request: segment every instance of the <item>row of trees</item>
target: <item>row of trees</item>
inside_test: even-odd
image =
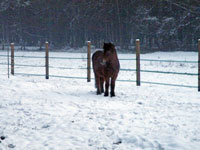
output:
[[[75,48],[84,46],[86,41],[91,40],[95,47],[101,47],[103,42],[112,41],[121,49],[129,49],[133,47],[137,38],[141,39],[142,45],[146,50],[169,50],[178,49],[191,50],[196,49],[197,39],[200,38],[200,4],[199,0],[50,0],[17,0],[13,1],[9,0],[0,0],[0,40],[2,44],[5,43],[14,42],[22,46],[39,46],[47,40],[50,42],[52,47],[59,49],[65,47],[71,47]]]

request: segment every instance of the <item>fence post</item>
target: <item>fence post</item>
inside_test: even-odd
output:
[[[6,49],[5,48],[5,43],[3,39],[2,44],[2,50]]]
[[[11,74],[14,75],[14,43],[11,43]]]
[[[200,39],[198,39],[198,90],[200,93]]]
[[[136,39],[136,82],[137,86],[140,86],[141,85],[140,78],[140,40],[138,39]]]
[[[9,67],[10,63],[9,65],[9,48],[7,48],[7,58],[8,66],[7,64],[8,70],[8,79],[10,75]]]
[[[49,47],[48,42],[45,42],[45,61],[46,75],[46,79],[49,79]]]
[[[91,80],[91,41],[88,41],[87,44],[88,44],[87,47],[88,45],[87,54],[87,82],[90,82]]]

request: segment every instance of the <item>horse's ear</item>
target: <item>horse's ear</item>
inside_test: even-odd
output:
[[[114,43],[113,45],[110,41],[109,44],[110,46],[114,46]]]
[[[103,48],[104,50],[106,48],[107,44],[108,43],[104,43]]]
[[[110,42],[109,45],[111,47],[115,47],[115,45]]]

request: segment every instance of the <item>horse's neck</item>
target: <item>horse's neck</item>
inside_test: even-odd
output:
[[[118,59],[117,52],[115,50],[113,53],[113,57],[111,57],[108,61],[109,64],[114,64],[117,63],[115,62],[119,60]]]
[[[118,58],[116,50],[115,49],[114,54],[113,60],[118,60]]]

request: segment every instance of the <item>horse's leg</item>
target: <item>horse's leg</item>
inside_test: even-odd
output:
[[[104,82],[104,78],[102,76],[100,79],[101,89],[101,93],[104,93],[104,87],[103,86]]]
[[[115,91],[114,93],[115,87],[115,83],[117,76],[115,76],[111,78],[111,93],[110,91],[111,97],[114,97],[115,95]]]
[[[105,78],[105,83],[106,81],[105,86],[105,91],[104,96],[108,96],[109,90],[109,77]]]

